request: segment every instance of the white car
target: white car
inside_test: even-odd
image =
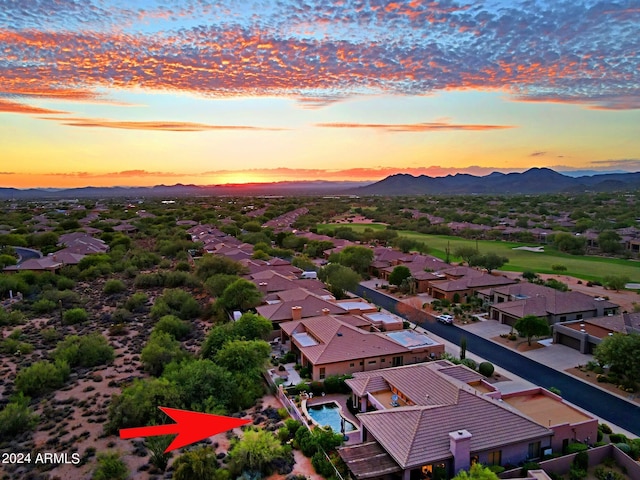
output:
[[[454,319],[454,317],[450,315],[444,314],[436,317],[438,321],[443,323],[446,324],[452,324]]]

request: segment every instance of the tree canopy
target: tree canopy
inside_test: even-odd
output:
[[[499,477],[488,467],[486,467],[478,463],[472,465],[469,471],[462,470],[451,480],[499,480]]]
[[[546,319],[532,315],[527,315],[515,321],[514,328],[521,334],[527,337],[528,345],[531,345],[531,341],[532,337],[536,336],[540,337],[549,335],[550,329]]]
[[[320,279],[324,281],[333,295],[337,298],[344,298],[346,290],[347,291],[355,289],[361,279],[360,275],[355,271],[345,266],[335,263],[331,263],[320,270],[319,275]]]
[[[634,333],[627,334],[615,333],[611,336],[605,337],[602,342],[598,345],[594,353],[594,358],[600,365],[604,366],[608,365],[610,371],[626,377],[633,382],[640,382],[640,334]]]
[[[262,301],[262,294],[254,283],[242,278],[239,278],[225,288],[222,294],[217,300],[223,308],[229,311],[234,310],[246,311],[259,305]]]
[[[408,267],[403,265],[399,265],[394,268],[389,277],[389,283],[393,285],[400,286],[404,280],[411,276],[411,272]]]

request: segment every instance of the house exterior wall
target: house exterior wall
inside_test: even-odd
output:
[[[320,381],[331,375],[340,375],[351,374],[357,372],[377,370],[383,368],[389,368],[393,366],[393,357],[402,357],[403,365],[407,365],[427,361],[431,359],[431,353],[436,358],[440,358],[444,351],[444,344],[438,344],[422,349],[409,351],[404,353],[364,358],[352,359],[347,361],[314,365],[304,356],[304,352],[301,353],[302,357],[302,365],[312,365],[312,381]],[[324,378],[321,378],[321,368],[324,368]]]
[[[528,459],[529,443],[541,442],[541,451],[549,447],[551,443],[551,436],[544,436],[536,439],[532,439],[525,442],[511,444],[489,450],[477,452],[472,452],[472,455],[477,455],[480,463],[488,465],[492,465],[491,454],[497,450],[501,450],[501,456],[500,465],[504,466],[506,464],[518,465],[520,463]]]
[[[563,449],[563,442],[568,439],[568,443],[575,441],[590,444],[596,443],[597,435],[598,422],[596,418],[591,420],[577,424],[567,424],[552,426],[554,433],[551,446],[554,453],[562,453]]]

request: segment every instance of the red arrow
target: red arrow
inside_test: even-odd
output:
[[[177,422],[172,424],[122,429],[120,431],[120,439],[128,439],[142,437],[177,434],[170,445],[166,448],[165,453],[188,445],[225,431],[250,423],[251,420],[228,417],[165,407],[157,407]]]

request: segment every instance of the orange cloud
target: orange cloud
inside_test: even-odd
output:
[[[278,128],[266,128],[253,126],[233,125],[214,125],[190,122],[150,121],[126,121],[102,119],[82,118],[65,118],[41,117],[46,120],[56,120],[67,126],[135,130],[161,131],[182,132],[192,132],[214,130],[268,130],[272,131],[283,130]]]
[[[0,98],[0,112],[5,113],[33,114],[39,115],[44,114],[63,114],[68,112],[54,110],[43,108],[27,105],[20,103],[7,100]]]
[[[450,130],[461,130],[476,131],[493,130],[515,128],[515,126],[507,125],[460,124],[452,124],[444,122],[424,122],[426,123],[404,124],[378,124],[356,123],[317,123],[315,126],[327,128],[357,128],[378,129],[390,132],[420,132]]]

